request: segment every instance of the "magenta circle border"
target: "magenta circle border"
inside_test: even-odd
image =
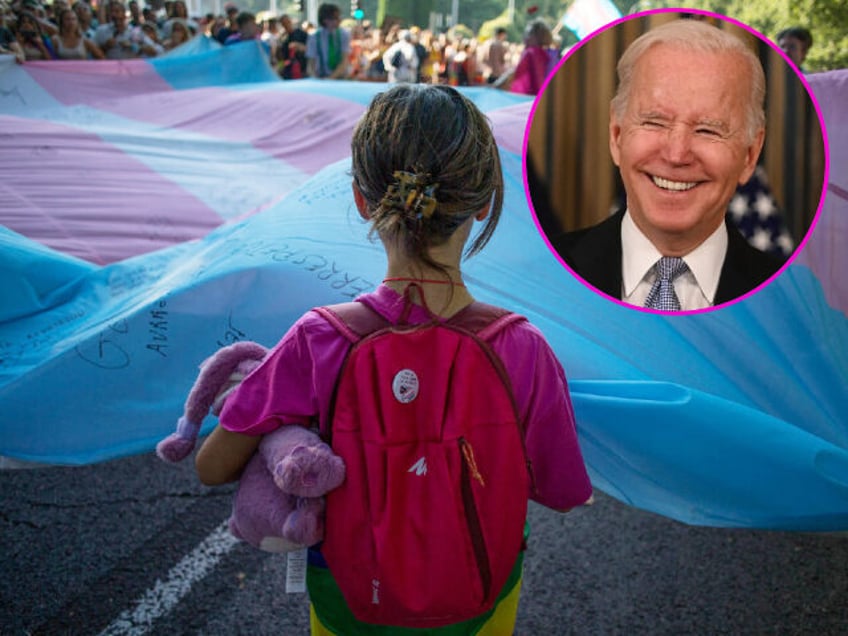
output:
[[[628,310],[665,316],[682,315],[692,315],[710,313],[744,301],[770,284],[784,273],[805,247],[817,224],[824,204],[830,172],[830,152],[828,136],[819,103],[805,77],[776,43],[752,27],[730,17],[704,10],[677,8],[660,8],[627,15],[606,24],[592,32],[571,48],[545,80],[532,104],[525,129],[522,150],[522,179],[526,200],[538,232],[543,239],[548,249],[562,266],[575,277],[577,281],[592,292]],[[746,294],[725,303],[702,309],[676,312],[666,312],[632,305],[606,294],[589,284],[568,266],[549,240],[540,223],[531,198],[527,175],[527,151],[530,131],[539,102],[551,81],[568,59],[598,34],[614,28],[623,23],[650,15],[667,13],[703,15],[732,24],[748,32],[768,45],[781,56],[788,65],[793,69],[800,80],[813,104],[822,134],[825,162],[819,203],[815,214],[803,238],[791,255],[778,271]]]

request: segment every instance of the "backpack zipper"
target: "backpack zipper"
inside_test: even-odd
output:
[[[472,478],[484,487],[485,482],[476,465],[472,447],[463,436],[458,439],[459,449],[462,457],[461,468],[461,491],[467,525],[478,570],[483,590],[483,600],[488,599],[491,590],[492,580],[491,569],[483,535],[482,527],[472,489]]]
[[[538,489],[532,462],[528,454],[526,444],[526,426],[520,416],[509,376],[501,359],[495,352],[487,340],[479,336],[477,332],[471,331],[455,324],[452,329],[471,335],[487,356],[508,392],[512,405],[512,409],[518,429],[528,475],[531,493],[538,495]]]

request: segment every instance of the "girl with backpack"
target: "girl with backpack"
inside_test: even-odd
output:
[[[527,499],[562,512],[588,501],[592,490],[577,441],[573,412],[563,369],[541,333],[524,318],[474,301],[462,278],[460,262],[475,223],[484,223],[467,250],[468,257],[481,250],[493,233],[501,213],[504,185],[497,145],[486,118],[467,98],[448,86],[402,84],[376,96],[352,135],[353,197],[358,211],[384,246],[388,262],[384,283],[354,303],[309,311],[296,322],[260,366],[227,399],[217,427],[199,450],[195,463],[201,480],[210,486],[236,480],[264,434],[284,425],[310,425],[314,422],[346,462],[346,482],[327,496],[325,542],[310,549],[307,582],[310,597],[312,634],[449,635],[453,634],[506,635],[513,633],[521,582]],[[439,436],[421,432],[419,416],[386,417],[411,407],[450,420],[441,430],[462,429],[453,446]],[[414,354],[381,389],[383,367],[406,348]],[[410,450],[390,438],[385,450],[373,441],[381,432],[411,438]],[[430,361],[449,349],[458,351],[446,367]],[[447,606],[464,593],[470,599],[465,606]],[[385,420],[375,427],[366,413]],[[439,403],[430,404],[436,384]],[[366,477],[380,483],[368,490]]]

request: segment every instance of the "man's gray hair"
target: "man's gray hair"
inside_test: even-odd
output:
[[[765,75],[760,61],[751,49],[739,38],[718,28],[700,21],[680,19],[662,25],[647,32],[635,40],[625,51],[619,60],[617,67],[619,84],[611,104],[616,117],[620,122],[625,112],[630,92],[634,67],[643,54],[656,45],[665,44],[687,51],[706,53],[733,53],[738,55],[743,63],[747,66],[750,79],[750,89],[746,109],[746,129],[748,141],[753,141],[757,132],[765,126],[764,100],[765,96]]]

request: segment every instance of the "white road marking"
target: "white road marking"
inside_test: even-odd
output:
[[[157,619],[171,611],[190,590],[193,584],[202,579],[239,541],[231,535],[225,521],[200,543],[197,547],[170,570],[165,580],[157,580],[156,584],[137,600],[133,608],[123,611],[99,636],[140,636],[147,633]]]

